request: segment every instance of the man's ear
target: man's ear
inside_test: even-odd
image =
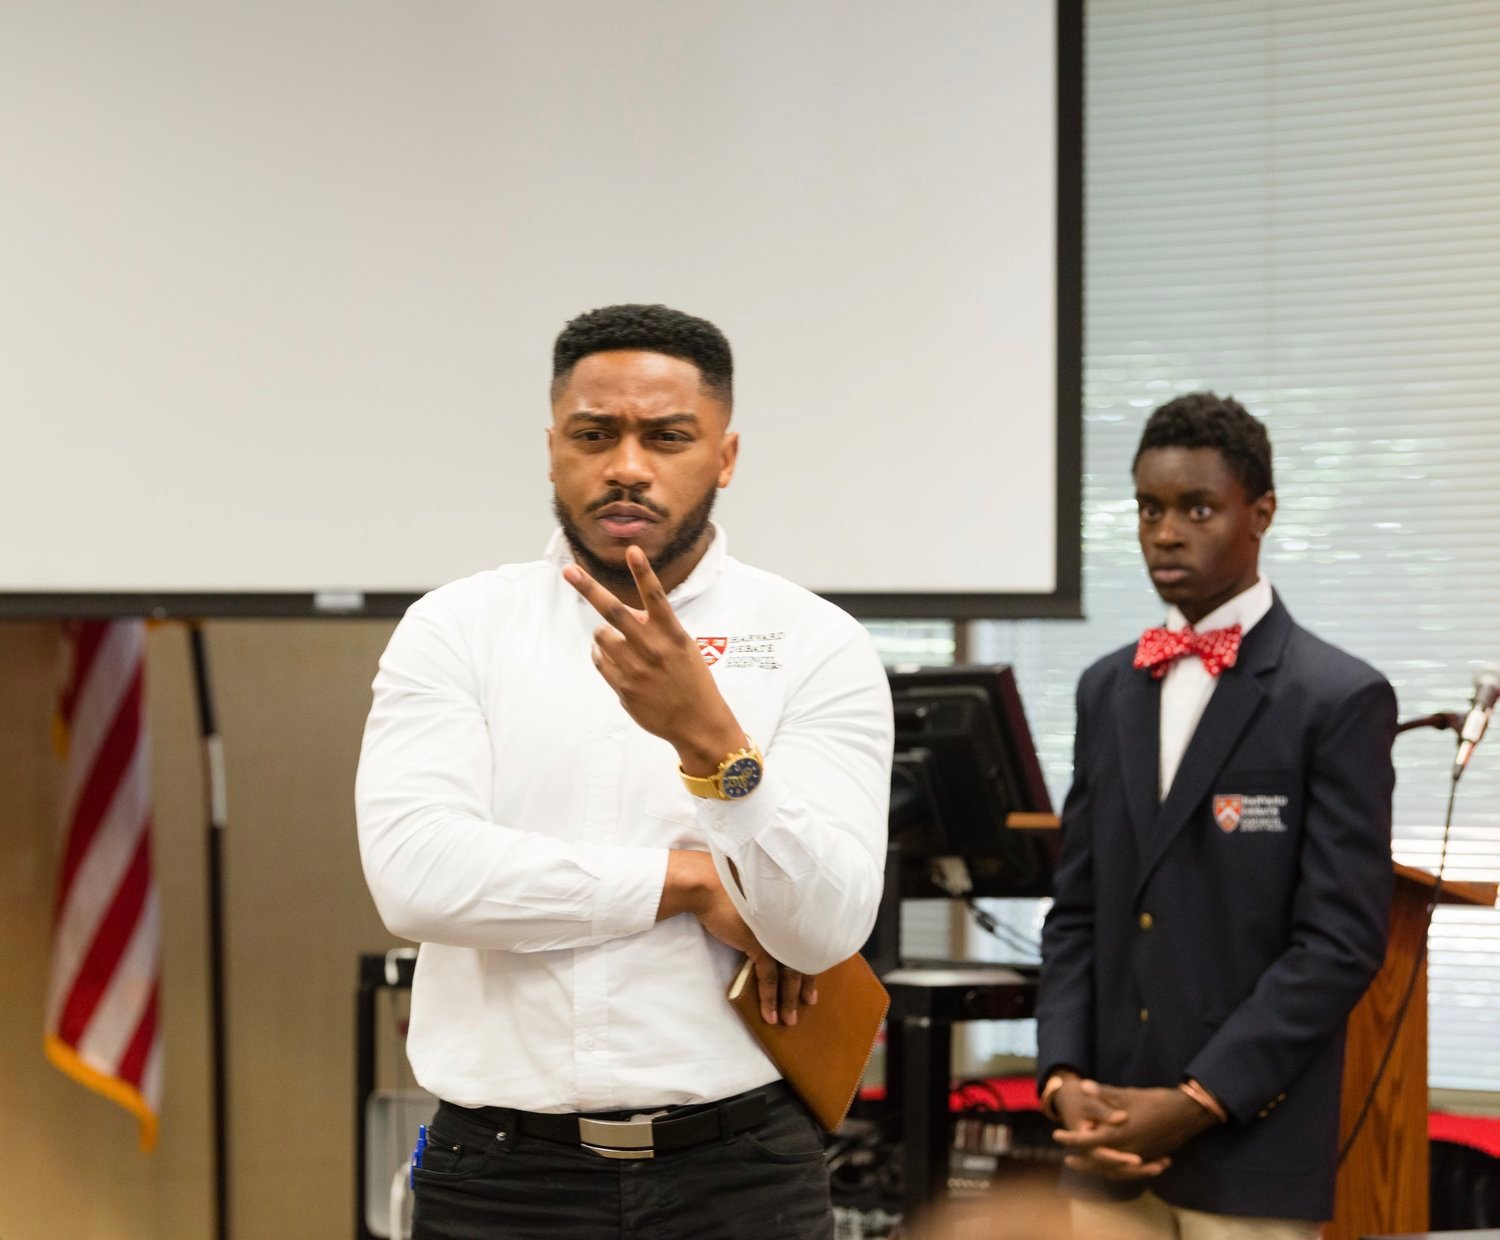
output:
[[[555,483],[554,470],[552,464],[554,445],[554,427],[549,425],[545,429],[547,449],[549,461],[548,476],[548,482]]]
[[[1252,530],[1257,541],[1263,537],[1270,527],[1273,521],[1277,505],[1276,495],[1274,491],[1268,491],[1255,501],[1252,507]]]
[[[716,485],[720,489],[726,488],[731,481],[737,461],[739,442],[738,433],[733,431],[725,433],[719,449],[720,467]]]

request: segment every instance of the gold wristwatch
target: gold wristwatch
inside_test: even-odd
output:
[[[679,766],[679,773],[688,793],[704,799],[737,800],[749,796],[761,782],[764,772],[764,759],[751,738],[745,736],[746,746],[729,754],[722,760],[713,774],[708,776],[692,776]]]

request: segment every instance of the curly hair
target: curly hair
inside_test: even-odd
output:
[[[1205,447],[1218,449],[1249,499],[1255,499],[1274,489],[1271,445],[1264,425],[1231,397],[1220,397],[1212,392],[1196,392],[1177,397],[1155,410],[1146,423],[1131,467],[1133,472],[1142,454],[1151,449],[1171,447],[1197,448]]]
[[[571,320],[557,337],[553,350],[553,389],[555,393],[579,361],[592,354],[614,350],[639,350],[653,352],[687,361],[698,368],[704,387],[728,408],[732,406],[733,359],[728,340],[715,324],[662,305],[622,304],[590,310]]]

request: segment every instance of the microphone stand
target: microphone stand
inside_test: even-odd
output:
[[[1396,730],[1397,734],[1421,728],[1433,728],[1439,730],[1451,730],[1457,733],[1461,731],[1465,716],[1458,712],[1439,712],[1432,714],[1414,718],[1398,723]]]

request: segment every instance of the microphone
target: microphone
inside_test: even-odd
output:
[[[1500,693],[1500,668],[1492,663],[1481,668],[1475,675],[1473,696],[1470,708],[1461,728],[1458,748],[1453,771],[1453,779],[1457,780],[1466,767],[1474,749],[1484,734]]]

